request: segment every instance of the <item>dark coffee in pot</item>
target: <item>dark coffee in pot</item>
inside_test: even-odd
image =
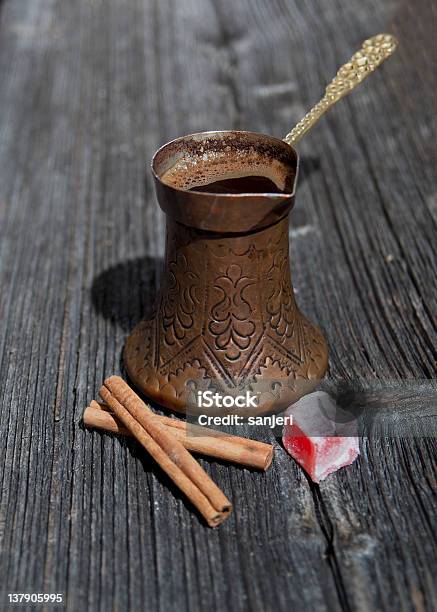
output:
[[[289,175],[283,165],[278,164],[276,160],[260,156],[256,159],[249,156],[247,160],[241,154],[236,154],[234,160],[232,155],[219,156],[215,152],[208,154],[194,154],[189,157],[184,157],[163,173],[161,180],[170,186],[189,191],[223,194],[289,193],[292,187]]]

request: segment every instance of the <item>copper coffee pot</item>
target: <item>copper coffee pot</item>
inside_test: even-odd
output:
[[[327,366],[327,346],[320,331],[301,314],[297,307],[291,282],[289,252],[289,214],[293,205],[298,165],[298,153],[282,140],[251,132],[224,131],[199,133],[176,139],[156,152],[152,165],[159,203],[166,215],[167,231],[163,282],[154,313],[136,327],[127,341],[124,358],[129,376],[147,396],[172,409],[184,411],[197,389],[217,389],[222,395],[249,390],[253,393],[261,393],[259,412],[283,409],[296,395],[298,379],[318,381],[324,374]],[[284,182],[288,184],[288,192],[268,194],[214,194],[178,189],[163,182],[161,176],[181,158],[193,159],[199,152],[203,155],[228,156],[231,164],[237,164],[238,158],[271,161],[280,166]]]
[[[320,330],[300,312],[295,301],[290,272],[289,247],[289,214],[293,206],[298,169],[298,154],[292,146],[333,103],[349,92],[393,52],[397,42],[388,35],[380,35],[363,43],[363,47],[339,72],[323,98],[283,141],[263,134],[241,131],[204,132],[181,137],[161,147],[153,158],[152,167],[159,204],[166,215],[166,243],[163,281],[153,313],[137,326],[127,340],[124,359],[129,376],[146,395],[162,405],[178,411],[196,410],[196,392],[210,389],[225,395],[236,395],[248,391],[258,397],[257,411],[250,407],[238,409],[238,415],[281,411],[315,386],[325,373],[328,363],[327,345]],[[229,167],[238,168],[240,161],[256,169],[261,164],[275,169],[283,188],[280,193],[207,193],[177,188],[163,181],[162,176],[177,163],[186,162],[187,167],[203,157],[229,161]]]

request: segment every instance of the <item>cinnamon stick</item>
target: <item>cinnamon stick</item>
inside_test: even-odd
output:
[[[181,442],[186,449],[194,452],[258,469],[265,470],[270,466],[273,456],[273,446],[265,443],[224,433],[198,425],[189,425],[184,421],[159,415],[154,416]],[[109,407],[94,400],[86,409],[83,416],[84,425],[123,435],[132,435],[114,415],[108,412]]]
[[[120,421],[142,445],[199,511],[211,527],[217,526],[226,519],[230,512],[232,507],[225,495],[184,447],[160,422],[148,407],[120,377],[113,376],[105,380],[99,392],[103,400],[108,404]]]

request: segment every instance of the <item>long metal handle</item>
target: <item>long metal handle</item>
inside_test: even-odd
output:
[[[340,68],[335,77],[326,88],[324,97],[306,114],[283,140],[291,145],[295,145],[336,102],[349,93],[394,52],[398,44],[396,38],[389,34],[379,34],[364,41],[361,49],[355,53],[349,61]]]

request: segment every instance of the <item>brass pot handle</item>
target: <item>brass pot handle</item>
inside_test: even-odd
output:
[[[336,102],[349,93],[395,51],[398,43],[395,37],[389,34],[379,34],[364,41],[361,49],[354,54],[350,60],[339,69],[336,75],[326,88],[324,96],[299,122],[283,140],[291,145],[295,145]]]

